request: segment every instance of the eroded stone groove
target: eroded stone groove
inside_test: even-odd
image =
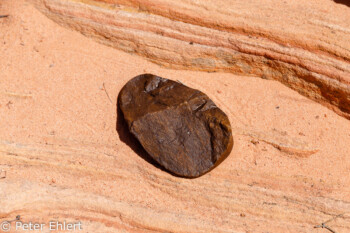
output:
[[[255,76],[279,81],[302,94],[330,108],[342,116],[350,118],[350,18],[349,9],[333,2],[324,0],[317,3],[301,1],[251,1],[247,2],[235,1],[203,1],[194,3],[186,1],[130,0],[89,1],[75,0],[29,0],[50,18],[61,24],[72,28],[103,43],[125,51],[143,56],[156,63],[172,68],[212,71],[222,71]]]

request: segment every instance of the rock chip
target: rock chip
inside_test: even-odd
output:
[[[176,175],[186,177],[192,178],[200,176],[211,170],[223,161],[229,154],[233,146],[233,142],[231,128],[228,118],[224,112],[216,106],[208,96],[198,90],[193,89],[174,81],[163,78],[150,74],[144,74],[131,79],[122,89],[119,95],[119,106],[128,125],[129,130],[138,140],[151,157],[167,170]]]

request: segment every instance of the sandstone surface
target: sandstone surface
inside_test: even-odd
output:
[[[240,76],[229,73],[213,73],[165,69],[142,58],[97,43],[77,32],[63,28],[50,20],[30,4],[22,0],[1,0],[0,5],[0,15],[9,15],[0,20],[0,221],[16,221],[17,215],[21,221],[47,223],[51,220],[82,222],[83,232],[187,232],[221,232],[328,233],[328,229],[317,227],[327,221],[326,226],[338,233],[350,233],[350,147],[350,126],[349,121],[323,106],[301,95],[278,82],[249,76]],[[127,129],[120,123],[116,108],[117,95],[125,83],[132,77],[142,73],[155,73],[204,92],[227,114],[230,121],[235,142],[230,156],[211,172],[201,177],[192,180],[175,177],[152,164],[126,133]],[[304,1],[300,11],[310,10],[309,18],[320,12],[311,9],[325,8],[335,14],[324,20],[337,21],[348,8],[325,1]],[[346,27],[334,26],[337,33],[346,33]],[[268,5],[258,4],[262,9]],[[300,1],[289,1],[292,5]]]
[[[229,0],[192,1],[186,0],[71,0],[30,0],[43,12],[58,23],[71,27],[106,44],[130,53],[141,55],[156,63],[172,68],[176,68],[207,71],[223,71],[243,75],[251,75],[279,81],[302,94],[330,108],[341,115],[350,119],[350,8],[346,5],[327,0],[294,1],[276,0],[251,0],[247,1]]]

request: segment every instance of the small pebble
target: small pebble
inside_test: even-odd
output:
[[[212,169],[222,162],[229,154],[232,148],[233,142],[231,127],[227,115],[215,105],[213,101],[205,94],[199,91],[188,87],[179,82],[173,81],[150,74],[144,74],[131,79],[121,90],[119,96],[118,104],[123,114],[130,131],[138,140],[151,157],[168,171],[179,176],[191,178],[199,177]]]

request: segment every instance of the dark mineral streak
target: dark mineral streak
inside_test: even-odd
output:
[[[119,106],[128,125],[130,132],[136,137],[143,147],[151,157],[167,170],[176,175],[186,177],[198,177],[211,170],[224,160],[229,154],[233,146],[233,142],[231,128],[228,118],[224,112],[218,108],[208,96],[198,90],[193,89],[177,82],[166,79],[150,74],[143,74],[132,79],[124,86],[119,95]]]

